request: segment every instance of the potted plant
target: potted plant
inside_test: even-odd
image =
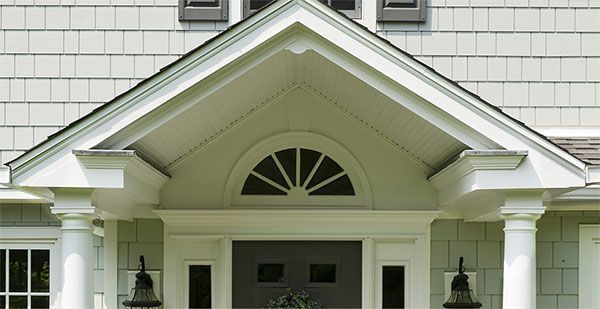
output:
[[[266,308],[271,309],[296,308],[294,309],[321,309],[321,303],[319,300],[312,297],[304,290],[297,292],[292,292],[291,289],[287,289],[285,293],[279,296],[272,299],[267,303]]]

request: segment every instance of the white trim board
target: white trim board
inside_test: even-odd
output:
[[[579,225],[579,303],[579,309],[596,309],[600,308],[600,276],[593,276],[600,273],[600,248],[596,249],[595,246],[600,246],[600,225]]]
[[[164,253],[165,258],[164,285],[164,307],[181,307],[185,305],[185,276],[184,272],[186,261],[215,261],[215,283],[216,291],[214,308],[230,308],[232,294],[231,281],[232,242],[250,240],[276,240],[280,241],[311,240],[327,241],[332,240],[362,241],[363,245],[363,281],[362,294],[363,308],[373,308],[380,299],[380,285],[375,282],[376,274],[382,263],[400,263],[407,266],[406,278],[411,284],[407,286],[407,308],[429,308],[430,236],[429,227],[432,221],[439,215],[439,211],[374,211],[352,210],[323,211],[313,210],[262,211],[258,210],[190,211],[176,211],[163,210],[154,212],[165,222]]]

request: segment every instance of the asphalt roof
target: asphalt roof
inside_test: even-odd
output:
[[[600,165],[600,137],[549,137],[549,139],[576,157],[585,162],[594,165]]]

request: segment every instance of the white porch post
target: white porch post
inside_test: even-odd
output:
[[[63,269],[61,299],[61,308],[68,309],[93,308],[93,282],[92,259],[92,221],[95,215],[95,208],[91,206],[90,190],[77,190],[67,191],[62,189],[55,191],[55,202],[52,211],[62,221],[62,265]]]
[[[518,309],[536,309],[536,222],[544,211],[540,194],[520,194],[507,194],[505,206],[501,208],[501,215],[505,222],[504,234],[503,295],[503,308]]]

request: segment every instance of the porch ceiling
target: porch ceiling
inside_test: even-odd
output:
[[[445,162],[468,147],[404,107],[315,52],[309,50],[299,55],[288,51],[279,52],[204,99],[195,99],[192,94],[187,100],[199,100],[193,106],[135,142],[130,147],[165,170],[169,170],[189,155],[220,136],[257,112],[263,107],[295,87],[302,87],[338,108],[366,128],[394,145],[409,156],[428,173],[439,170]],[[193,88],[187,94],[195,92]],[[407,90],[407,97],[411,95]]]

